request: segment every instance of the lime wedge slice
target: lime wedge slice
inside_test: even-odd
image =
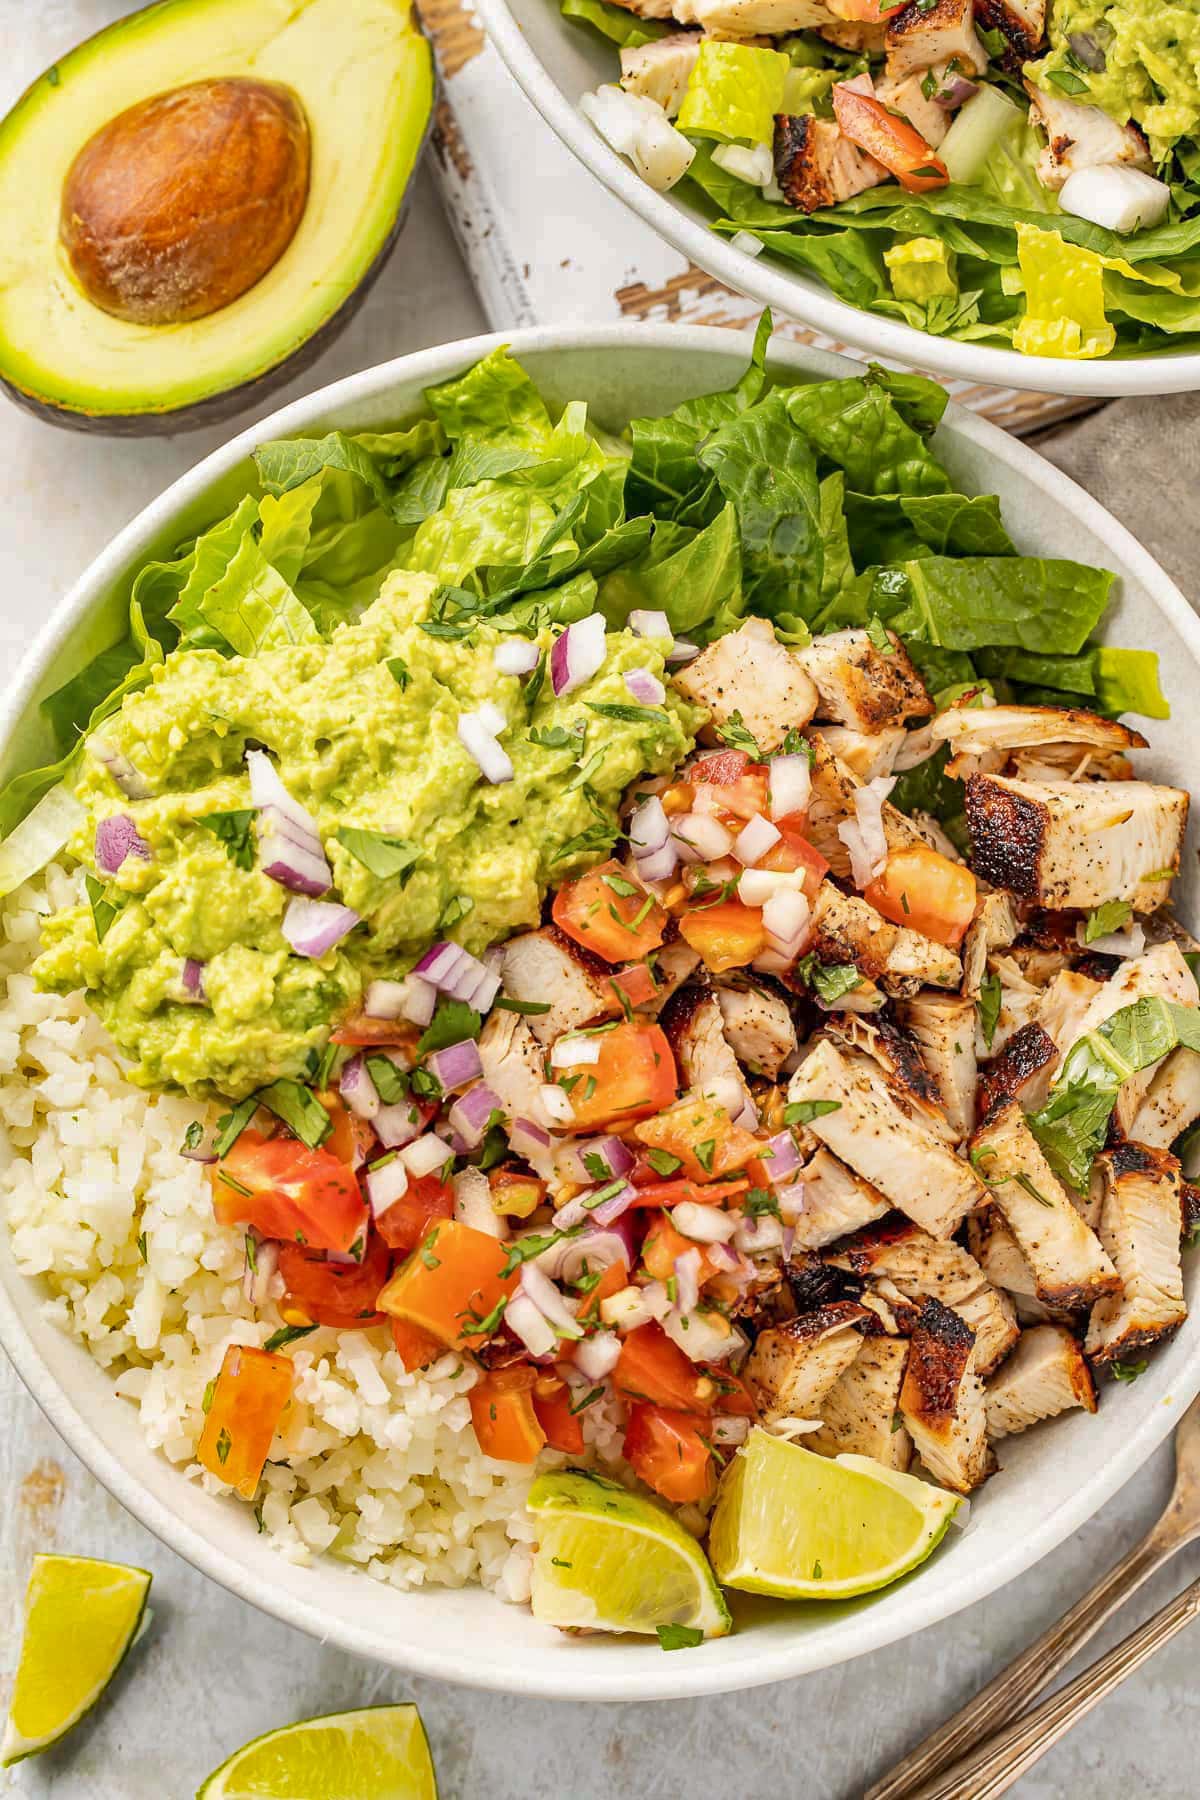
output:
[[[152,1578],[146,1570],[83,1558],[44,1554],[35,1556],[27,1592],[24,1634],[8,1720],[0,1750],[0,1766],[9,1766],[54,1744],[91,1709],[104,1691],[140,1630]]]
[[[856,1454],[827,1459],[756,1427],[721,1479],[708,1546],[717,1578],[729,1587],[785,1598],[840,1599],[865,1594],[889,1584],[924,1561],[942,1537],[960,1503],[959,1497]]]
[[[250,1741],[208,1777],[198,1792],[198,1800],[325,1800],[437,1800],[437,1786],[428,1744],[417,1707],[410,1704],[373,1707],[323,1716],[289,1725]]]
[[[535,1480],[528,1497],[528,1509],[538,1518],[540,1539],[534,1562],[531,1601],[535,1618],[558,1627],[655,1634],[661,1626],[685,1626],[714,1638],[731,1631],[731,1619],[708,1562],[696,1541],[661,1507],[601,1477],[574,1471],[548,1473]]]

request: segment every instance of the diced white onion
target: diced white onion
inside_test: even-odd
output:
[[[1059,204],[1064,212],[1119,233],[1126,234],[1159,224],[1167,214],[1171,191],[1166,184],[1145,172],[1123,165],[1102,165],[1077,170],[1070,175],[1059,192]]]
[[[811,768],[807,757],[801,754],[774,757],[769,764],[768,783],[771,818],[777,819],[793,812],[807,811],[811,795]]]
[[[577,1368],[592,1381],[600,1381],[610,1373],[619,1359],[621,1351],[620,1339],[614,1331],[599,1331],[577,1343],[574,1353],[574,1361]]]
[[[781,890],[771,896],[763,905],[763,923],[770,949],[784,956],[795,957],[808,927],[811,910],[807,898],[802,892]]]
[[[540,1086],[539,1093],[541,1102],[547,1118],[552,1124],[569,1125],[574,1122],[575,1114],[569,1095],[556,1084],[547,1083]]]
[[[530,672],[536,667],[540,657],[540,652],[536,644],[520,637],[509,637],[494,649],[493,656],[494,665],[500,673],[518,675]]]
[[[663,108],[647,97],[628,93],[615,85],[605,84],[593,93],[581,95],[579,106],[584,115],[619,154],[627,156],[644,180],[660,191],[667,191],[686,173],[695,156],[695,149],[683,135],[671,125]]]
[[[888,843],[882,815],[883,804],[895,784],[895,777],[879,777],[856,789],[854,795],[855,819],[838,825],[838,834],[850,854],[852,879],[859,890],[864,890],[882,869],[888,857]]]
[[[732,846],[732,855],[748,869],[758,863],[782,838],[778,828],[760,814],[756,814],[746,824],[736,838]]]
[[[414,1179],[420,1179],[444,1168],[453,1158],[454,1153],[450,1146],[434,1134],[430,1133],[423,1136],[401,1149],[398,1155]]]
[[[717,1206],[684,1201],[671,1210],[671,1222],[682,1235],[697,1243],[724,1243],[733,1238],[738,1228],[738,1218]]]
[[[557,1039],[550,1051],[550,1064],[556,1068],[569,1068],[593,1065],[598,1062],[601,1050],[600,1039],[580,1034],[568,1034]]]
[[[761,188],[774,175],[774,163],[772,145],[762,142],[749,147],[733,144],[721,144],[713,148],[711,154],[713,163],[736,178],[750,185]]]
[[[738,896],[743,904],[754,907],[761,907],[774,895],[781,892],[799,892],[803,890],[804,878],[803,871],[778,871],[747,869],[741,875],[738,882]]]
[[[628,622],[629,628],[635,635],[673,640],[673,633],[666,612],[643,609],[636,609],[630,612]]]
[[[506,722],[498,710],[488,703],[476,711],[462,714],[457,723],[458,738],[490,784],[497,785],[512,781],[515,772],[511,759],[498,742],[493,717],[498,714],[502,728]]]
[[[527,1293],[518,1292],[509,1301],[504,1314],[505,1325],[517,1336],[531,1356],[540,1357],[551,1355],[557,1346],[557,1335]]]
[[[733,835],[716,819],[694,811],[676,818],[671,835],[682,859],[688,862],[711,861],[729,854],[733,844]]]
[[[729,241],[732,247],[752,257],[756,257],[762,253],[764,246],[761,240],[748,231],[740,230],[732,235]]]

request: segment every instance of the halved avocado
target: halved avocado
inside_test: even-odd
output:
[[[433,59],[406,0],[160,0],[84,42],[34,83],[0,124],[0,382],[15,401],[61,425],[127,435],[173,431],[223,418],[289,378],[318,354],[359,305],[398,234],[409,179],[428,130],[433,104]],[[82,169],[109,237],[107,273],[120,272],[122,214],[111,206],[115,170],[93,167],[114,140],[125,154],[116,178],[137,179],[139,139],[130,154],[129,130],[106,131],[121,114],[138,123],[152,97],[209,90],[237,100],[244,91],[283,115],[309,166],[287,172],[297,221],[254,284],[199,316],[149,322],[122,315],[79,251],[80,221],[74,212]],[[249,216],[272,202],[254,187],[271,181],[270,152],[252,119],[243,136]],[[137,239],[138,256],[164,254],[159,216]]]

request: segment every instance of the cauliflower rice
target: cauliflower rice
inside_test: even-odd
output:
[[[112,1378],[115,1392],[137,1408],[147,1441],[213,1494],[225,1491],[195,1460],[207,1392],[230,1344],[260,1346],[283,1323],[273,1302],[253,1309],[243,1295],[243,1235],[216,1224],[206,1174],[178,1150],[198,1107],[186,1098],[144,1092],[125,1081],[116,1051],[80,992],[66,997],[38,992],[29,974],[44,916],[77,900],[78,877],[53,866],[4,902],[0,932],[0,1198],[18,1268],[43,1286],[45,1316],[83,1342]],[[418,1375],[406,1372],[385,1328],[341,1332],[321,1327],[289,1350],[296,1370],[294,1397],[264,1472],[256,1512],[261,1527],[289,1560],[304,1563],[325,1550],[400,1588],[477,1581],[511,1602],[528,1600],[533,1529],[524,1501],[534,1475],[576,1459],[546,1451],[532,1469],[492,1461],[477,1448],[467,1396],[475,1378],[471,1364],[452,1352]],[[589,1454],[606,1466],[618,1463],[622,1430],[616,1403],[604,1399],[580,1413]]]

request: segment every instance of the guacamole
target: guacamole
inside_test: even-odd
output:
[[[499,673],[493,655],[504,634],[483,620],[457,641],[425,633],[438,583],[427,574],[397,571],[358,622],[339,627],[329,639],[231,657],[205,649],[174,651],[104,724],[75,784],[88,816],[69,849],[93,870],[96,824],[110,814],[131,816],[149,855],[131,854],[93,898],[48,919],[35,976],[44,987],[67,991],[82,986],[141,1084],[241,1097],[280,1075],[301,1075],[372,977],[401,975],[437,937],[451,937],[475,954],[517,928],[536,924],[548,885],[600,856],[616,835],[617,805],[635,777],[672,768],[688,751],[704,714],[671,693],[661,707],[636,708],[622,676],[637,666],[661,676],[667,643],[611,631],[600,673],[559,699],[547,675],[530,707],[527,690],[536,680]],[[316,959],[293,954],[280,928],[291,894],[259,869],[245,753],[258,745],[270,751],[287,790],[316,820],[334,878],[332,893],[364,921],[337,948]],[[499,737],[514,766],[513,780],[490,786],[457,735],[458,718],[488,701],[509,721]],[[410,868],[382,879],[363,862],[381,837],[400,840],[417,854]],[[151,792],[146,800],[127,799],[95,751],[126,758]],[[180,989],[184,959],[203,963],[202,1002]],[[543,627],[537,643],[547,653],[554,633]]]
[[[1027,65],[1027,74],[1048,93],[1099,106],[1122,124],[1132,119],[1146,134],[1156,161],[1164,158],[1178,139],[1194,134],[1200,126],[1200,14],[1191,0],[1056,0],[1047,23],[1051,50],[1041,61]],[[1090,62],[1102,59],[1104,67],[1093,70]],[[1080,38],[1088,54],[1080,55]]]

